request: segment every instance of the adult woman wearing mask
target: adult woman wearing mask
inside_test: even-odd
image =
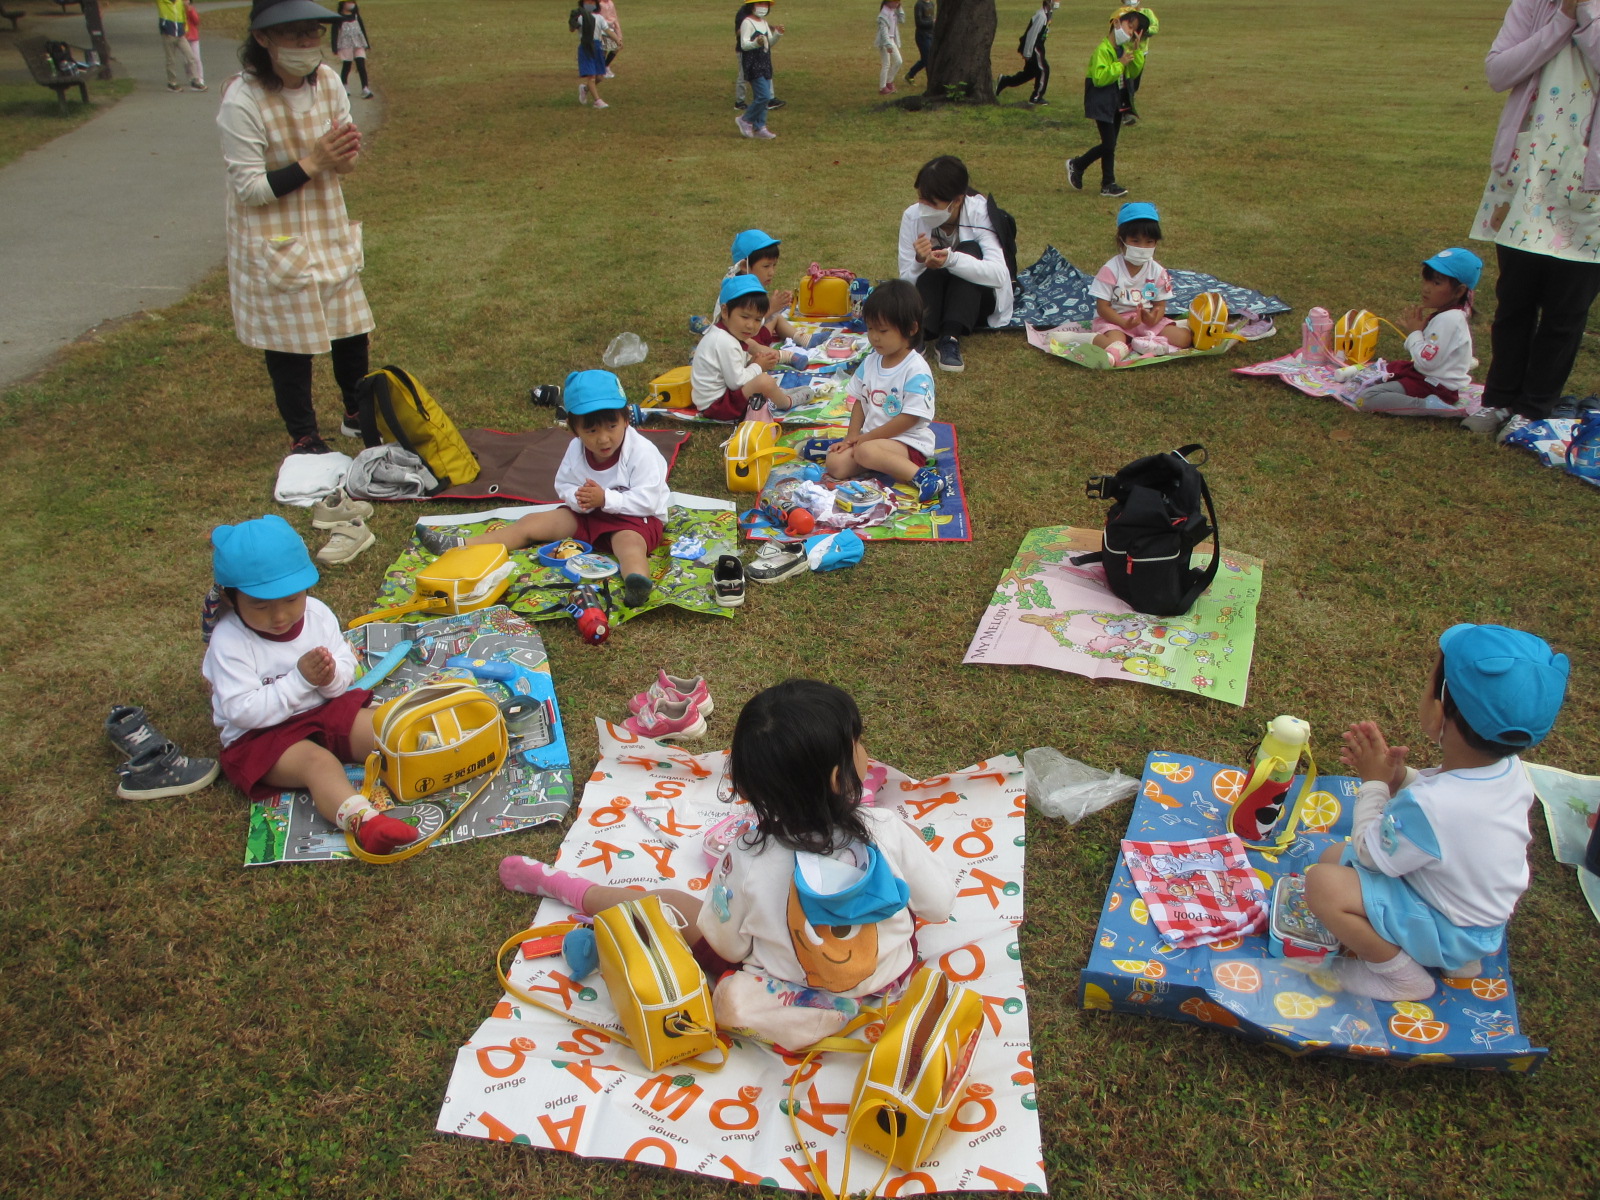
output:
[[[969,187],[969,172],[961,160],[952,156],[941,156],[927,162],[919,171],[914,184],[919,201],[903,211],[899,237],[898,262],[901,278],[915,283],[924,303],[923,337],[936,339],[937,362],[942,371],[961,372],[965,368],[959,340],[984,323],[991,328],[1004,328],[1010,321],[1012,309],[1012,279],[1003,246],[992,224],[988,200]]]
[[[311,0],[253,0],[248,37],[239,50],[243,71],[226,84],[218,117],[228,175],[227,225],[229,282],[237,335],[244,344],[263,351],[276,402],[296,453],[326,453],[312,401],[312,356],[331,351],[333,372],[344,398],[343,434],[357,438],[355,387],[368,370],[368,336],[374,324],[359,277],[363,262],[360,226],[348,220],[339,177],[354,169],[361,149],[361,134],[351,121],[349,99],[334,70],[321,64],[324,26],[339,17]]]
[[[1498,267],[1495,315],[1490,329],[1491,357],[1485,385],[1484,410],[1462,423],[1478,433],[1498,430],[1502,442],[1524,424],[1551,416],[1575,361],[1591,307],[1600,287],[1600,148],[1591,137],[1600,55],[1600,4],[1571,0],[1512,0],[1486,61],[1487,78],[1495,91],[1510,91],[1494,143],[1490,177],[1470,237],[1495,242]]]

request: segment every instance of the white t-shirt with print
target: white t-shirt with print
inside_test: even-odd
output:
[[[910,351],[902,361],[893,368],[884,368],[881,354],[873,352],[862,363],[850,379],[847,390],[853,402],[863,406],[862,433],[870,433],[898,416],[909,415],[918,419],[914,425],[894,438],[930,457],[934,452],[935,438],[930,426],[935,413],[933,376],[926,360],[916,351]]]
[[[1095,299],[1108,301],[1119,314],[1127,314],[1137,309],[1141,303],[1147,307],[1173,298],[1174,293],[1169,273],[1154,259],[1142,266],[1136,273],[1129,274],[1124,256],[1118,254],[1104,264],[1096,274],[1090,286],[1090,293]]]

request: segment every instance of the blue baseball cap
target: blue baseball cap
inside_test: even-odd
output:
[[[1444,661],[1445,686],[1468,726],[1484,739],[1512,746],[1531,747],[1545,738],[1562,706],[1571,666],[1567,656],[1555,653],[1543,639],[1526,632],[1496,625],[1455,624],[1438,638]]]
[[[1117,216],[1118,227],[1131,221],[1143,219],[1159,222],[1160,218],[1156,206],[1147,202],[1129,202],[1120,206]]]
[[[759,229],[748,229],[736,235],[732,242],[731,251],[732,260],[736,263],[742,260],[747,260],[752,253],[763,248],[780,245],[781,241]]]
[[[625,409],[629,403],[618,376],[609,371],[594,369],[569,373],[563,385],[563,405],[568,415],[580,415],[608,409]]]
[[[1424,265],[1432,268],[1437,272],[1463,284],[1470,290],[1476,288],[1481,276],[1483,264],[1480,258],[1470,251],[1459,247],[1450,247],[1423,261]]]
[[[742,296],[754,293],[765,293],[765,287],[755,275],[744,274],[725,278],[719,290],[719,305],[725,305]]]
[[[214,580],[219,586],[235,588],[254,598],[266,600],[282,598],[311,588],[318,583],[319,574],[300,535],[281,516],[268,515],[236,525],[220,525],[211,532]]]

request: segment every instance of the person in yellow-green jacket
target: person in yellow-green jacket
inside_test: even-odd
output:
[[[1126,9],[1113,16],[1107,34],[1096,47],[1089,62],[1084,91],[1085,116],[1096,123],[1100,136],[1100,143],[1081,156],[1067,159],[1065,165],[1069,184],[1076,190],[1082,190],[1084,173],[1097,159],[1101,165],[1101,196],[1118,197],[1127,195],[1128,189],[1115,180],[1115,150],[1122,122],[1122,87],[1125,81],[1135,78],[1142,72],[1145,60],[1145,40],[1150,28],[1149,16],[1141,9]]]
[[[1137,123],[1139,119],[1134,103],[1134,98],[1145,77],[1145,70],[1124,81],[1122,91],[1123,126],[1128,127]],[[1149,28],[1142,41],[1148,56],[1151,41],[1159,32],[1159,22],[1155,11],[1136,1],[1119,8],[1113,15],[1113,21],[1130,11],[1142,11],[1149,20]],[[1145,68],[1148,69],[1148,57]]]

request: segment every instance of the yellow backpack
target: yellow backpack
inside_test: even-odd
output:
[[[439,481],[438,491],[476,479],[480,471],[478,461],[449,417],[421,384],[400,368],[392,365],[369,374],[357,385],[356,392],[363,440],[369,448],[389,441],[418,456]]]
[[[497,602],[508,588],[511,575],[516,568],[504,546],[492,544],[451,548],[416,575],[412,599],[402,604],[379,609],[351,620],[346,628],[353,628],[373,621],[384,620],[410,612],[434,612],[453,615],[485,608]]]
[[[1242,335],[1228,331],[1229,309],[1223,296],[1216,292],[1204,292],[1195,296],[1189,303],[1187,320],[1192,336],[1192,344],[1196,350],[1213,350],[1229,341],[1244,341]]]
[[[1350,310],[1337,320],[1334,328],[1333,343],[1335,352],[1346,365],[1358,365],[1368,363],[1376,353],[1379,331],[1379,317],[1367,310]]]
[[[776,442],[782,426],[771,422],[759,421],[742,421],[724,444],[726,485],[729,491],[759,493],[765,484],[772,465],[796,459],[796,453],[792,448],[778,446]]]
[[[853,307],[849,285],[856,277],[853,272],[842,269],[823,270],[814,262],[801,280],[796,303],[800,317],[816,319],[832,319],[849,315]]]

